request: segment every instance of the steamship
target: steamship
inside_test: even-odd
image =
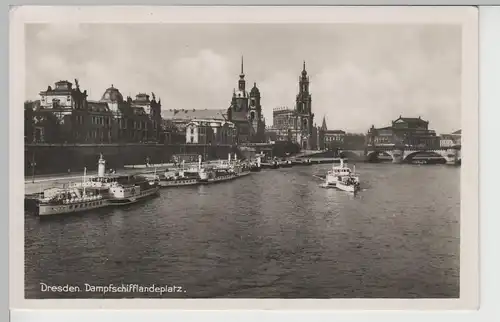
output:
[[[189,186],[200,185],[199,180],[205,177],[205,170],[202,166],[201,161],[201,156],[199,156],[198,165],[197,167],[191,167],[186,169],[184,161],[182,163],[182,168],[172,171],[166,170],[159,178],[159,183],[160,187],[174,187]]]
[[[81,182],[74,182],[69,184],[63,188],[49,188],[38,194],[29,196],[30,200],[35,203],[35,212],[40,216],[81,212],[105,207],[113,205],[121,205],[134,203],[144,199],[157,193],[159,189],[158,178],[156,177],[149,178],[139,175],[129,175],[105,174],[105,162],[101,154],[98,165],[98,174],[94,177],[86,178],[86,168]]]
[[[187,169],[185,169],[183,164],[181,169],[177,171],[166,171],[159,179],[159,186],[165,187],[197,186],[232,180],[249,174],[252,170],[252,167],[248,167],[240,163],[237,159],[236,154],[232,160],[231,154],[228,155],[228,160],[220,160],[218,164],[212,165],[207,164],[203,165],[201,154],[198,159],[198,165]],[[256,167],[260,168],[260,160],[258,158]]]
[[[227,161],[223,160],[220,161],[219,164],[209,167],[203,168],[203,175],[201,175],[199,180],[200,184],[209,184],[227,181],[242,177],[251,174],[250,167],[243,164],[237,159],[236,154],[234,155],[234,159],[231,159],[231,154],[229,153]],[[257,162],[260,164],[260,161]]]

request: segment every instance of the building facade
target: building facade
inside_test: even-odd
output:
[[[233,123],[225,121],[205,119],[192,119],[186,126],[185,135],[186,133],[186,139],[185,143],[190,144],[211,144],[216,145],[221,144],[226,145],[231,145],[235,143],[236,137],[236,129]]]
[[[435,131],[428,128],[429,122],[421,119],[420,117],[415,118],[400,117],[393,121],[391,126],[380,128],[376,128],[372,125],[366,136],[366,144],[369,146],[394,146],[407,148],[432,149],[440,148],[440,140]]]
[[[273,129],[276,133],[278,140],[284,140],[291,141],[297,144],[303,149],[315,149],[317,145],[317,136],[316,129],[314,125],[314,115],[312,112],[312,100],[309,88],[310,83],[304,61],[303,69],[299,78],[299,91],[296,96],[295,109],[290,109],[286,107],[281,107],[273,109]]]
[[[88,100],[86,91],[81,91],[77,80],[75,80],[76,88],[69,81],[57,81],[53,90],[49,85],[48,90],[40,92],[40,101],[25,102],[25,143],[121,143],[144,142],[162,142],[164,132],[161,126],[161,101],[156,102],[154,95],[152,100],[138,95],[135,102],[131,99],[124,100],[120,92],[113,85],[106,90],[99,101]],[[149,112],[144,109],[143,103],[147,103]]]
[[[440,146],[443,148],[448,148],[457,146],[461,146],[461,129],[450,134],[442,134],[440,137]]]
[[[233,89],[233,93],[230,105],[226,113],[228,121],[232,122],[235,126],[237,132],[236,143],[265,142],[265,122],[262,114],[261,97],[260,92],[255,82],[249,93],[246,89],[246,83],[244,71],[243,59],[242,57],[241,66],[241,70],[238,82],[238,89]]]
[[[322,136],[323,140],[323,150],[333,150],[343,148],[344,144],[344,141],[346,133],[344,131],[340,130],[326,130],[323,134]]]
[[[365,143],[366,139],[364,134],[356,133],[347,133],[342,130],[328,130],[325,117],[323,117],[323,121],[321,127],[317,128],[318,145],[318,149],[323,150],[338,150],[342,149],[349,150],[363,150],[365,147]]]

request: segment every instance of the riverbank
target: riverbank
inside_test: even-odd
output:
[[[25,195],[31,194],[43,191],[45,189],[52,187],[59,187],[70,182],[78,181],[82,180],[84,173],[83,172],[77,172],[65,173],[50,175],[43,175],[35,176],[34,180],[31,176],[25,176]],[[122,169],[116,170],[120,174],[141,174],[159,172],[165,171],[166,169],[175,168],[178,164],[176,165],[172,163],[163,163],[161,164],[151,164],[147,166],[143,164],[135,165],[127,165]],[[87,171],[87,176],[93,176],[97,175],[97,171],[93,170],[94,171]],[[184,167],[190,167],[198,165],[194,163],[186,163]],[[220,161],[210,161],[206,163],[211,164]]]

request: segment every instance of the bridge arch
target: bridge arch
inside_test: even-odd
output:
[[[446,161],[446,157],[444,156],[440,153],[433,151],[427,151],[423,150],[425,151],[414,151],[404,155],[403,161],[404,161],[408,162],[413,160],[413,158],[419,155],[424,155],[430,157],[440,158]]]
[[[378,157],[381,154],[385,156],[391,157],[391,159],[394,159],[394,155],[390,151],[376,150],[375,151],[371,151],[367,153],[366,158],[366,160],[370,162],[374,162],[379,160]]]
[[[362,156],[352,151],[339,151],[339,157],[342,158],[346,158],[350,160],[357,160],[362,158]]]

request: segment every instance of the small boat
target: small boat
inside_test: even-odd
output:
[[[359,178],[360,177],[355,174],[355,168],[352,170],[344,164],[344,159],[340,159],[340,165],[333,165],[331,169],[327,174],[325,178],[325,184],[331,186],[335,187],[337,186],[337,182],[342,182],[343,178],[346,177],[352,178],[355,182],[359,183]]]
[[[340,181],[337,182],[336,187],[338,189],[343,191],[355,193],[360,190],[360,186],[359,181],[358,181],[352,176],[345,176],[347,177],[342,177]]]

